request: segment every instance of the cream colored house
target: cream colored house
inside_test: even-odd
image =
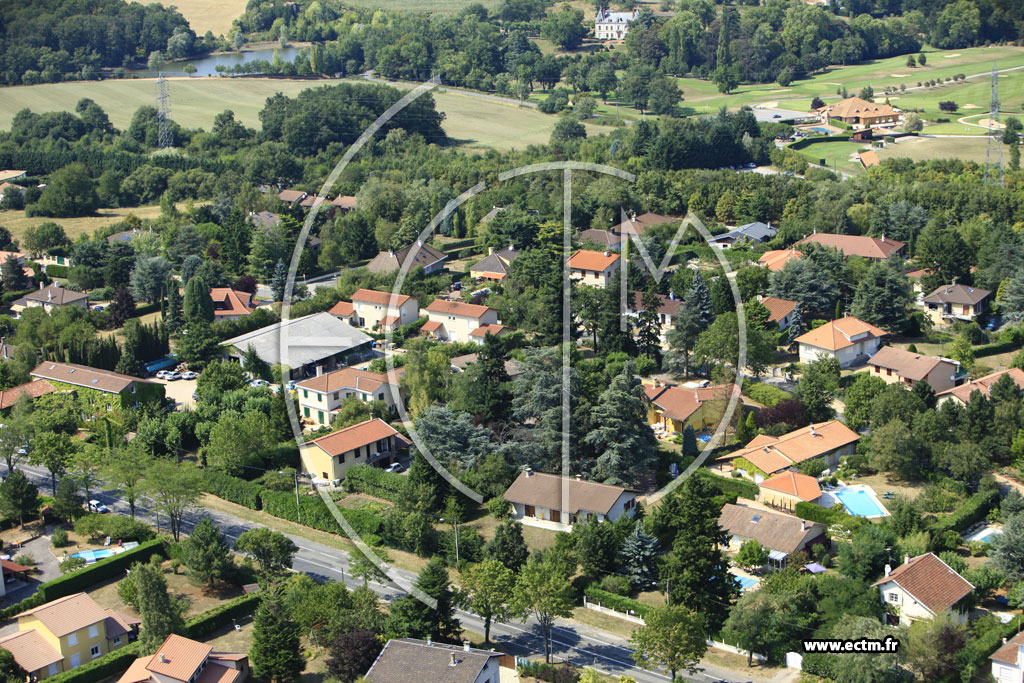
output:
[[[570,270],[570,277],[580,283],[600,288],[607,287],[611,277],[620,267],[621,263],[620,256],[609,251],[602,252],[583,250],[578,250],[569,257],[567,264]]]
[[[302,420],[318,427],[331,423],[345,400],[353,396],[363,402],[380,401],[385,403],[392,412],[397,411],[396,405],[401,399],[397,380],[401,373],[396,373],[395,382],[389,381],[387,373],[375,373],[350,367],[304,380],[296,384],[296,391]]]
[[[303,471],[310,474],[315,481],[334,482],[343,479],[348,468],[356,464],[367,464],[377,467],[387,467],[405,444],[395,429],[381,419],[372,419],[340,430],[306,443],[300,450]]]
[[[905,556],[904,563],[895,569],[886,566],[886,576],[872,585],[879,589],[882,602],[895,611],[896,615],[888,615],[892,622],[907,626],[918,620],[941,616],[948,617],[956,623],[965,623],[968,615],[962,600],[973,591],[974,586],[961,576],[932,552],[913,558]]]
[[[526,525],[561,531],[571,531],[573,525],[578,521],[592,518],[598,521],[615,521],[624,515],[635,516],[637,502],[636,497],[639,492],[635,490],[584,480],[578,475],[574,478],[534,472],[528,468],[522,472],[502,496],[513,506],[513,517]]]
[[[419,308],[418,299],[407,295],[397,295],[387,292],[365,289],[360,289],[352,295],[352,305],[357,319],[357,326],[372,331],[394,330],[414,322],[419,318]]]
[[[47,603],[17,615],[18,631],[0,639],[0,647],[11,652],[16,662],[36,680],[74,669],[125,645],[136,637],[139,620],[116,611],[103,608],[85,593],[77,593]]]
[[[841,422],[834,420],[810,425],[777,437],[766,434],[759,434],[743,448],[719,457],[716,462],[732,464],[735,469],[743,470],[758,484],[775,474],[789,469],[796,465],[817,458],[823,458],[827,468],[835,468],[841,456],[853,454],[860,436]]]
[[[466,342],[476,341],[472,333],[482,326],[500,325],[497,310],[483,305],[470,304],[459,301],[453,301],[437,298],[427,308],[428,322],[421,328],[421,332],[439,341]]]
[[[623,40],[627,34],[631,23],[639,16],[637,8],[627,12],[617,12],[604,9],[600,9],[595,18],[595,38],[599,40]]]
[[[48,314],[59,307],[71,307],[88,308],[88,301],[87,294],[67,289],[55,283],[44,287],[40,282],[40,289],[32,292],[14,301],[10,308],[17,313],[28,308],[42,307]]]
[[[240,653],[214,652],[211,646],[178,635],[172,634],[160,645],[155,654],[137,658],[116,683],[240,683],[248,678],[250,669],[247,655]]]
[[[696,431],[717,427],[724,414],[730,399],[734,394],[739,398],[739,390],[735,384],[715,385],[704,387],[687,387],[675,385],[667,385],[657,382],[650,384],[644,382],[644,390],[648,405],[648,422],[656,431],[669,435],[681,434],[689,425]]]
[[[966,380],[967,374],[961,371],[959,363],[951,359],[927,356],[889,346],[885,346],[879,349],[867,362],[871,374],[879,377],[888,383],[899,383],[909,388],[919,381],[923,381],[930,385],[934,391],[939,392],[952,388]]]
[[[948,324],[956,320],[970,322],[985,311],[992,291],[960,284],[942,285],[929,294],[923,297],[922,302],[934,322],[938,324]]]
[[[1004,375],[1008,375],[1018,388],[1024,390],[1024,370],[1017,368],[1012,368],[1008,370],[996,372],[941,392],[937,392],[937,405],[941,406],[945,401],[954,401],[964,407],[970,402],[972,394],[977,391],[984,397],[989,397],[991,387]]]
[[[801,363],[810,363],[822,357],[835,357],[843,368],[865,361],[876,353],[886,332],[883,330],[851,316],[847,316],[837,320],[826,323],[796,338],[799,348],[799,359]]]

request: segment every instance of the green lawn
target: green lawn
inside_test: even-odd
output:
[[[869,148],[868,144],[858,142],[842,141],[824,142],[810,145],[803,149],[797,151],[812,163],[820,163],[823,158],[829,168],[854,173],[863,173],[863,168],[859,161],[855,162],[850,161],[851,154]]]
[[[278,92],[293,96],[302,90],[320,85],[338,83],[333,80],[315,82],[278,79],[231,79],[216,78],[170,78],[168,85],[172,118],[184,127],[210,129],[215,114],[230,108],[239,120],[252,127],[259,127],[258,113],[268,97]],[[493,148],[502,150],[547,142],[557,119],[530,109],[474,98],[452,91],[433,93],[439,109],[447,114],[443,126],[448,135],[470,148]],[[82,97],[92,98],[107,112],[116,127],[126,128],[137,107],[154,104],[154,84],[152,79],[129,79],[94,82],[49,84],[3,88],[0,98],[0,129],[8,129],[16,112],[26,107],[36,112],[71,110]]]
[[[981,163],[985,162],[987,142],[985,138],[906,138],[896,144],[887,146],[883,149],[877,151],[879,158],[883,160],[889,158],[909,158],[915,161],[923,161],[942,158],[953,158]],[[1008,151],[1004,149],[1004,164],[1008,162]]]

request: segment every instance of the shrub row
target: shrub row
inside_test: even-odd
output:
[[[850,137],[849,135],[833,135],[831,136],[820,136],[807,138],[803,138],[790,144],[787,148],[791,150],[801,150],[813,144],[836,141],[849,141]]]
[[[750,382],[744,381],[743,393],[755,401],[762,404],[767,407],[773,407],[782,400],[793,398],[792,394],[774,386],[758,382]]]
[[[929,529],[933,536],[937,536],[951,530],[961,532],[976,523],[985,519],[989,511],[999,504],[1000,495],[998,490],[993,489],[986,491],[980,491],[972,496],[960,507],[952,513],[933,524]]]
[[[124,672],[143,652],[139,642],[134,642],[115,650],[111,651],[72,670],[60,673],[46,679],[55,683],[95,683],[118,675]]]
[[[240,596],[189,619],[186,624],[186,636],[195,639],[200,639],[225,626],[234,619],[251,614],[256,610],[260,599],[260,593],[253,593]]]
[[[468,247],[473,247],[475,244],[475,238],[464,238],[462,239],[447,241],[442,244],[438,245],[442,252],[449,254],[454,250],[461,249]]]
[[[301,524],[326,532],[339,533],[338,524],[320,496],[301,496],[300,500],[301,512]],[[294,495],[289,493],[264,491],[261,495],[263,510],[273,516],[299,523]],[[343,516],[361,536],[369,534],[379,535],[382,522],[379,517],[365,510],[339,508]]]
[[[989,659],[993,653],[1003,645],[1004,640],[1011,638],[1017,634],[1020,627],[1020,616],[1005,624],[999,624],[981,634],[975,634],[974,638],[969,639],[957,656],[957,660],[961,671],[982,671],[989,666]]]
[[[714,485],[722,494],[733,495],[750,499],[755,499],[758,494],[758,488],[756,484],[744,479],[736,479],[723,477],[715,474],[705,469],[698,469],[694,474],[706,479]]]
[[[1011,352],[1020,348],[1020,344],[1013,341],[1004,341],[980,346],[974,349],[974,353],[977,358]]]
[[[392,501],[397,501],[406,488],[408,477],[395,473],[387,472],[383,469],[364,464],[351,466],[346,472],[346,483],[352,486],[357,491]]]
[[[207,468],[203,473],[202,488],[207,492],[213,495],[253,510],[262,510],[261,496],[264,491],[263,487],[258,484],[229,475],[219,470]]]
[[[593,586],[589,586],[584,590],[584,594],[592,601],[601,605],[620,612],[627,613],[631,612],[643,617],[652,610],[651,606],[631,598],[620,596],[610,592],[602,590]]]
[[[48,276],[52,278],[66,278],[70,272],[70,268],[67,266],[55,264],[50,264],[45,267],[45,271]]]

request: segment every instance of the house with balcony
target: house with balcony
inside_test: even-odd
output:
[[[766,434],[759,434],[744,447],[718,458],[716,462],[731,464],[733,468],[745,471],[757,484],[774,475],[792,468],[801,463],[818,458],[822,459],[826,467],[835,469],[841,456],[853,454],[860,436],[841,422],[833,420],[810,425],[777,437]]]
[[[487,257],[471,266],[469,270],[471,277],[478,281],[485,280],[496,282],[501,282],[508,276],[512,263],[520,253],[511,244],[508,248],[497,249],[489,248]]]
[[[125,673],[118,679],[117,683],[241,683],[249,677],[250,669],[247,655],[242,653],[214,652],[211,646],[172,633],[159,647],[155,654],[141,657],[135,660]]]
[[[836,319],[809,331],[795,339],[799,347],[799,359],[801,363],[810,363],[822,357],[835,357],[842,368],[860,363],[875,355],[881,344],[882,338],[886,335],[885,331],[851,316]]]
[[[599,521],[614,521],[623,516],[635,516],[639,491],[585,480],[579,474],[575,478],[535,472],[528,468],[523,471],[502,496],[512,505],[514,518],[526,525],[568,532],[576,522],[592,519]]]
[[[406,448],[407,443],[395,429],[379,418],[374,418],[331,433],[304,444],[299,450],[303,471],[319,482],[337,482],[345,477],[345,473],[352,465],[363,464],[384,468],[391,464],[401,448]]]
[[[934,322],[938,324],[949,324],[957,320],[968,322],[973,321],[979,315],[985,313],[992,291],[961,284],[953,284],[941,286],[922,298],[922,303]]]
[[[438,341],[466,342],[477,341],[473,334],[478,328],[496,326],[495,331],[500,327],[497,310],[484,305],[473,304],[436,298],[427,307],[428,322],[420,329],[422,334]],[[481,337],[477,343],[483,343]]]
[[[601,288],[607,287],[613,274],[620,268],[621,262],[620,256],[609,251],[600,252],[585,250],[578,250],[569,257],[567,265],[570,270],[570,277],[579,283]]]
[[[386,330],[394,331],[403,326],[416,322],[420,314],[418,299],[412,296],[367,289],[359,289],[351,297],[351,303],[356,319],[356,326],[366,330],[382,332]]]
[[[394,381],[389,380],[387,373],[376,373],[349,367],[304,380],[295,385],[302,420],[309,422],[317,428],[331,423],[345,400],[353,397],[363,402],[383,401],[392,412],[397,411],[396,405],[401,400],[398,382],[402,369],[397,369]]]
[[[1008,370],[996,372],[937,393],[937,405],[941,406],[945,401],[953,401],[964,407],[970,402],[975,391],[979,392],[979,395],[986,398],[990,397],[991,387],[1006,374],[1020,390],[1024,391],[1024,370],[1017,368],[1012,368]]]
[[[894,569],[886,564],[884,577],[872,585],[879,590],[881,600],[891,611],[887,616],[892,625],[910,626],[913,622],[938,616],[948,618],[955,623],[966,623],[967,611],[964,599],[972,593],[974,586],[932,552],[912,558],[906,554],[903,564]]]
[[[0,648],[10,651],[16,662],[35,680],[41,680],[65,671],[69,671],[126,645],[137,637],[140,620],[117,611],[102,607],[85,593],[76,593],[44,604],[16,615],[18,631],[0,638]]]
[[[867,362],[871,374],[879,377],[888,383],[899,383],[909,388],[919,381],[924,381],[937,393],[956,387],[966,381],[967,375],[958,362],[951,359],[928,356],[884,345]]]

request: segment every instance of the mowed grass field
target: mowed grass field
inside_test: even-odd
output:
[[[165,6],[174,6],[186,19],[195,33],[200,36],[204,35],[208,30],[217,35],[227,35],[234,19],[244,13],[247,2],[243,0],[169,0],[160,3]]]
[[[883,149],[876,150],[880,159],[897,158],[909,158],[915,161],[924,161],[943,158],[954,158],[966,161],[972,161],[983,164],[986,156],[987,142],[985,138],[969,137],[961,138],[906,138],[893,145],[889,145]],[[1004,164],[1008,163],[1009,153],[1004,146],[1003,153]]]
[[[68,218],[26,217],[24,211],[0,210],[0,225],[8,229],[16,239],[22,237],[26,229],[44,222],[54,222],[62,226],[72,242],[81,234],[91,234],[95,229],[123,221],[130,213],[141,219],[157,218],[161,212],[159,204],[135,207],[107,209],[99,209],[95,216]],[[179,210],[185,210],[186,202],[178,202],[177,206]]]
[[[267,98],[279,92],[292,96],[307,88],[336,84],[335,80],[303,81],[279,79],[231,79],[214,77],[169,79],[168,84],[172,119],[184,127],[210,129],[216,114],[230,108],[244,124],[258,129],[260,125],[258,114]],[[473,97],[455,92],[433,92],[438,108],[446,114],[443,126],[448,135],[468,148],[523,149],[528,145],[547,142],[558,119],[534,110]],[[128,126],[137,107],[156,104],[153,79],[129,79],[97,82],[49,84],[0,88],[0,129],[8,129],[16,112],[25,107],[37,112],[72,110],[80,98],[90,97],[107,112],[115,126],[122,129]]]

